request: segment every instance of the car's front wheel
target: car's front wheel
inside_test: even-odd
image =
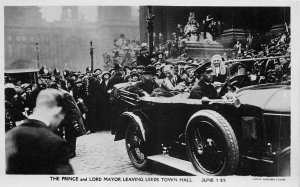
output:
[[[186,140],[187,152],[191,162],[196,169],[200,172],[207,175],[231,175],[236,171],[239,159],[239,151],[237,141],[233,130],[227,120],[223,116],[216,112],[211,110],[202,110],[197,113],[197,115],[192,117],[186,130]]]
[[[143,170],[147,169],[149,165],[149,161],[147,158],[147,157],[145,149],[146,146],[144,141],[139,127],[133,123],[130,123],[127,128],[126,131],[125,138],[125,142],[126,148],[129,158],[134,166],[135,167],[138,169]]]

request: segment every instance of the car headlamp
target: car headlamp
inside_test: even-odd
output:
[[[241,103],[239,99],[235,96],[233,100],[233,103],[236,108],[239,108],[241,105]]]

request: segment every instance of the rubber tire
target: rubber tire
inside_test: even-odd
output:
[[[137,163],[132,156],[129,150],[129,147],[127,146],[127,142],[126,140],[129,134],[129,129],[132,128],[137,128],[138,130],[139,136],[143,136],[141,134],[140,128],[133,123],[129,123],[127,127],[125,133],[125,145],[128,156],[130,160],[134,167],[140,170],[145,170],[149,168],[150,162],[147,158],[147,157],[146,153],[143,153],[145,157],[144,161],[141,163]],[[145,142],[142,140],[144,144],[145,146]]]
[[[202,110],[197,113],[198,115],[193,119],[189,121],[189,125],[187,126],[185,134],[186,140],[186,147],[189,158],[193,165],[196,170],[203,174],[217,176],[232,175],[234,174],[238,166],[239,160],[239,150],[237,140],[234,132],[232,128],[228,122],[222,115],[217,112],[210,110]],[[215,128],[219,129],[219,133],[222,135],[227,148],[227,159],[225,163],[220,171],[216,173],[208,173],[202,169],[201,168],[194,159],[193,154],[191,150],[191,147],[188,133],[192,130],[191,127],[198,121],[207,121],[211,123]]]

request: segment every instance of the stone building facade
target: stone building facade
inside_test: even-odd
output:
[[[190,12],[194,12],[196,19],[199,23],[209,15],[217,20],[221,20],[223,32],[215,39],[226,48],[231,48],[238,38],[245,42],[248,35],[250,32],[254,36],[267,39],[285,30],[285,22],[288,26],[290,23],[290,7],[200,7],[172,6],[153,6],[152,11],[155,16],[154,21],[154,33],[158,33],[161,32],[164,36],[165,40],[172,40],[172,33],[176,31],[177,23],[186,26]],[[140,34],[141,41],[147,42],[147,34],[145,18],[149,9],[145,6],[140,7]]]
[[[131,15],[131,7],[97,7],[97,21],[93,22],[89,22],[81,20],[78,12],[78,7],[72,6],[61,7],[62,13],[59,21],[52,22],[48,22],[42,18],[39,7],[4,7],[5,19],[4,26],[5,36],[4,44],[5,52],[5,68],[33,68],[37,67],[37,60],[36,43],[39,42],[39,53],[40,65],[45,65],[51,69],[57,67],[62,70],[66,67],[75,70],[83,71],[91,63],[89,49],[91,40],[95,48],[94,53],[94,68],[101,68],[104,64],[102,54],[107,50],[113,47],[113,40],[123,34],[129,38],[135,38],[139,41],[139,26],[138,17]]]

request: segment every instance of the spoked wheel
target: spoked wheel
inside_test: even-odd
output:
[[[233,174],[236,170],[238,163],[239,157],[239,153],[237,141],[234,133],[231,127],[225,118],[218,113],[214,111],[208,110],[202,110],[196,114],[198,114],[190,123],[186,130],[186,140],[187,150],[190,160],[195,168],[200,172],[207,175],[229,175]]]
[[[145,152],[145,143],[142,136],[140,129],[137,125],[131,124],[129,124],[126,130],[125,141],[126,149],[129,157],[132,163],[137,169],[144,170],[149,166],[149,161]]]

